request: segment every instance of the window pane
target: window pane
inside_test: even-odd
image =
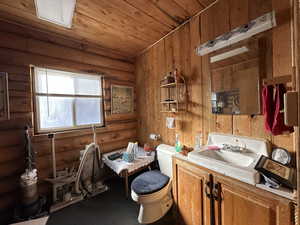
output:
[[[87,76],[85,77],[76,77],[75,80],[75,93],[78,95],[101,95],[100,88],[101,88],[101,84],[100,77],[94,76]]]
[[[47,93],[47,88],[46,73],[46,69],[38,68],[36,68],[35,73],[36,71],[35,82],[35,88],[37,93]]]
[[[48,73],[48,93],[57,94],[74,94],[75,92],[74,85],[74,81],[73,77],[67,76],[66,76],[63,74],[59,73],[59,71],[55,73],[55,72]]]
[[[38,96],[37,99],[39,108],[39,112],[40,128],[43,129],[59,128],[72,127],[73,125],[73,109],[72,105],[73,105],[74,98],[60,97],[56,97]]]
[[[82,95],[101,95],[101,83],[100,76],[86,75],[81,74],[62,71],[47,69],[40,68],[36,68],[36,92],[46,94],[48,93],[53,94],[64,94],[75,95],[73,94]]]
[[[47,69],[37,68],[36,71],[36,92],[45,94],[49,93],[56,94],[73,94],[75,93],[74,88],[74,78],[68,74],[70,74],[71,73],[60,71]]]
[[[102,106],[102,99],[98,98],[77,98],[75,99],[76,117],[76,122],[78,126],[80,125],[97,124],[101,124],[103,123]]]

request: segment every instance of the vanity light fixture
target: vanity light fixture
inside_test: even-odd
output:
[[[242,46],[244,47],[237,48],[220,54],[210,57],[210,63],[212,63],[220,61],[237,55],[242,54],[249,51],[249,50],[246,46]]]
[[[196,48],[196,54],[200,56],[202,56],[222,48],[229,46],[242,40],[244,40],[253,36],[257,34],[268,30],[271,29],[276,26],[276,22],[275,13],[274,11],[267,13],[256,19],[252,20],[248,23],[242,26],[236,28],[231,31],[220,36],[213,40],[207,42],[201,45]]]
[[[71,28],[72,27],[72,23],[76,2],[76,0],[35,0],[36,14],[39,19],[47,21],[67,28]]]

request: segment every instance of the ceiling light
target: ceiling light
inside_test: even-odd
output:
[[[55,24],[69,28],[71,28],[72,24],[72,21],[75,8],[76,0],[35,0],[36,12],[38,18]]]
[[[238,48],[228,51],[224,53],[223,53],[210,57],[210,62],[212,63],[216,62],[229,58],[233,57],[237,55],[242,54],[249,51],[250,50],[246,47],[245,46]]]

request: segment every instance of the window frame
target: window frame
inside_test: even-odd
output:
[[[31,70],[32,95],[33,103],[33,110],[34,132],[37,134],[52,133],[68,131],[73,131],[90,128],[94,126],[94,127],[98,128],[105,127],[105,120],[104,97],[104,77],[102,74],[88,73],[83,73],[80,71],[71,71],[54,68],[34,66],[30,66]],[[102,123],[98,123],[85,125],[76,125],[69,127],[58,127],[54,128],[44,129],[40,127],[39,103],[37,99],[38,96],[60,97],[87,98],[96,98],[101,101],[100,106],[100,113],[102,116]],[[101,95],[85,95],[59,94],[47,93],[49,94],[41,93],[36,93],[36,72],[38,68],[42,69],[46,69],[59,71],[64,72],[90,76],[96,76],[100,78],[100,85]],[[72,105],[73,120],[73,124],[76,124],[76,118],[75,114],[76,114],[75,104]]]

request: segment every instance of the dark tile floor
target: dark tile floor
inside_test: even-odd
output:
[[[48,221],[47,225],[138,225],[137,216],[138,218],[139,205],[135,202],[129,198],[130,199],[125,198],[123,181],[119,178],[115,178],[108,181],[107,184],[109,187],[108,191],[98,195],[93,198],[85,200],[54,213],[50,217]],[[164,225],[173,224],[172,219],[172,212],[171,209],[167,215],[152,225]]]

